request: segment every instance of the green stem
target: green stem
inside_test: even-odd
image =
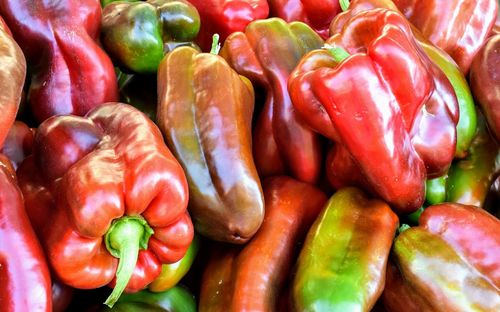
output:
[[[330,44],[326,44],[322,47],[325,49],[329,52],[337,63],[339,63],[341,62],[350,56],[350,55],[346,50],[341,47],[329,45]]]
[[[154,232],[143,218],[135,216],[126,216],[115,220],[105,235],[105,243],[107,248],[111,255],[120,259],[116,275],[116,284],[110,296],[106,299],[105,304],[112,308],[126,287],[132,275],[136,265],[138,257],[139,249],[146,249],[150,237]]]
[[[218,54],[220,50],[221,46],[219,42],[219,36],[218,34],[214,34],[213,36],[213,40],[211,49],[210,53],[213,54],[218,55]]]
[[[342,11],[344,11],[348,10],[348,9],[350,5],[350,1],[348,0],[339,0],[339,1]]]

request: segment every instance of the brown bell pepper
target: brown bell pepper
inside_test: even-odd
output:
[[[238,73],[249,78],[257,88],[263,88],[267,96],[263,107],[257,119],[253,132],[253,152],[258,172],[261,177],[283,174],[288,174],[301,181],[315,183],[319,179],[322,157],[319,136],[310,129],[298,115],[293,107],[287,87],[288,77],[300,60],[302,56],[312,49],[320,48],[323,44],[322,39],[308,26],[300,22],[294,22],[289,24],[278,18],[254,21],[248,25],[244,33],[240,32],[234,33],[227,38],[220,53]]]
[[[247,79],[237,74],[222,57],[211,53],[202,53],[190,47],[180,47],[168,53],[160,64],[158,71],[158,104],[157,121],[166,139],[168,145],[184,169],[188,180],[190,197],[189,209],[198,232],[212,239],[234,243],[244,243],[252,237],[261,225],[264,215],[264,204],[260,182],[252,155],[251,126],[254,103],[254,94],[252,85]]]
[[[286,282],[291,273],[291,268],[298,252],[298,245],[304,238],[309,228],[323,207],[327,197],[319,190],[311,185],[287,177],[282,176],[266,179],[263,183],[266,207],[266,214],[263,224],[252,240],[242,248],[219,247],[220,249],[212,255],[203,275],[199,311],[276,311],[279,303],[278,299],[285,287]]]

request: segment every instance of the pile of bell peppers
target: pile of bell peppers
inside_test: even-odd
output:
[[[0,108],[0,254],[0,310],[9,312],[116,311],[402,311],[500,311],[500,16],[498,0],[83,0],[0,0]]]

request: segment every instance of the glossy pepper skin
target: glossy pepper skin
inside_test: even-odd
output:
[[[500,309],[500,292],[498,287],[500,282],[500,261],[498,256],[500,252],[500,221],[479,207],[449,203],[428,207],[421,216],[419,226],[404,231],[396,238],[393,250],[393,259],[401,272],[394,274],[393,278],[400,278],[399,282],[408,286],[403,289],[407,295],[418,298],[424,298],[425,306],[420,305],[420,300],[414,300],[415,310],[402,309],[406,311],[496,311]],[[385,305],[390,307],[389,311],[395,311],[406,306],[396,301],[385,300]],[[399,295],[397,287],[392,287],[388,284],[385,291],[392,293],[394,297]]]
[[[446,172],[455,154],[456,140],[456,125],[458,121],[458,105],[452,86],[444,74],[419,47],[413,36],[410,26],[401,14],[385,9],[376,9],[360,12],[345,22],[341,31],[326,41],[334,48],[341,47],[349,54],[342,60],[336,59],[329,50],[316,50],[305,56],[290,77],[289,88],[294,105],[311,127],[336,142],[335,153],[343,154],[332,157],[336,177],[333,185],[337,188],[348,185],[362,185],[371,192],[379,195],[398,210],[410,212],[420,207],[424,198],[426,177],[438,176]],[[356,177],[362,177],[361,181],[351,181]]]
[[[470,85],[475,98],[485,115],[490,129],[498,142],[500,139],[500,75],[498,74],[500,71],[500,33],[489,38],[481,49],[476,55],[473,61],[470,72]]]
[[[201,27],[197,42],[202,47],[203,51],[209,51],[212,41],[213,34],[219,34],[222,43],[230,34],[235,32],[244,31],[248,24],[256,20],[267,18],[269,13],[269,6],[267,0],[189,0],[197,9],[201,18]]]
[[[309,228],[323,207],[327,199],[324,193],[312,185],[301,182],[285,176],[279,176],[264,180],[263,185],[266,207],[266,214],[263,224],[252,240],[241,249],[222,247],[212,255],[204,273],[200,298],[200,312],[219,311],[277,311],[279,297],[291,272],[292,265],[298,251],[296,243],[303,240]]]
[[[0,155],[0,185],[2,192],[0,192],[0,299],[2,311],[13,312],[35,311],[52,312],[52,299],[50,275],[46,260],[26,213],[22,194],[17,184],[14,170],[9,161],[4,155]]]
[[[2,85],[2,95],[0,98],[0,108],[2,112],[0,116],[0,147],[1,147],[14,123],[20,105],[26,72],[26,61],[21,49],[14,40],[10,31],[2,18],[0,16],[0,64],[3,68],[0,72],[0,85]]]
[[[273,16],[281,18],[288,22],[299,21],[306,23],[318,33],[323,39],[327,39],[329,36],[329,27],[332,20],[341,10],[338,0],[325,0],[321,1],[317,0],[268,0],[270,11],[270,16]]]
[[[102,19],[101,41],[108,54],[125,70],[138,73],[155,73],[165,53],[179,45],[190,44],[197,36],[200,26],[200,18],[195,6],[184,0],[150,0],[145,2],[141,1],[131,3],[122,1],[114,2],[104,7]]]
[[[34,138],[34,130],[30,128],[23,122],[19,121],[15,121],[9,131],[5,139],[3,146],[0,151],[3,155],[7,156],[16,171],[18,167],[27,156],[31,155],[33,142]]]
[[[181,167],[165,145],[159,129],[146,116],[129,105],[118,103],[107,103],[89,112],[86,117],[68,116],[52,117],[40,125],[35,136],[33,155],[27,158],[19,168],[20,186],[24,193],[30,218],[41,239],[53,271],[62,282],[76,288],[89,289],[100,287],[112,282],[117,284],[106,304],[112,305],[125,287],[129,291],[138,291],[150,283],[160,274],[161,264],[177,262],[184,255],[193,237],[193,229],[190,218],[186,211],[188,198],[187,182]]]
[[[495,23],[498,11],[498,5],[497,0],[478,0],[474,1],[464,0],[456,0],[443,2],[438,0],[427,0],[423,1],[411,0],[394,0],[394,3],[413,25],[417,27],[426,38],[450,55],[457,63],[464,74],[467,74],[474,57],[484,43]]]
[[[398,224],[398,218],[387,204],[377,199],[371,199],[361,190],[354,188],[345,188],[336,192],[327,203],[323,210],[310,229],[297,262],[297,270],[293,284],[292,295],[296,311],[369,311],[375,304],[384,289],[386,265],[392,243]]]
[[[118,96],[116,78],[111,60],[96,43],[98,36],[101,18],[101,8],[98,1],[94,0],[43,1],[21,0],[1,0],[0,5],[0,13],[9,25],[16,40],[22,48],[31,71],[31,83],[28,98],[32,111],[37,120],[41,122],[50,116],[62,114],[73,114],[82,116],[96,106],[105,102],[118,100]]]
[[[238,73],[250,79],[255,86],[265,89],[266,99],[262,109],[257,119],[253,132],[253,152],[258,172],[261,177],[286,174],[304,182],[315,183],[319,179],[322,157],[319,136],[311,130],[295,111],[290,98],[287,87],[288,77],[298,63],[301,57],[311,50],[319,48],[323,45],[322,39],[308,26],[300,22],[287,23],[277,18],[255,21],[248,25],[244,33],[240,32],[232,34],[224,43],[221,54]]]
[[[456,149],[455,156],[461,158],[466,157],[468,149],[474,137],[476,129],[476,113],[473,98],[467,82],[459,67],[447,53],[435,46],[424,37],[417,28],[411,25],[413,34],[418,43],[433,63],[441,69],[452,85],[459,104],[459,121],[457,125],[457,130]],[[354,16],[364,11],[380,8],[388,9],[401,14],[401,13],[391,0],[353,0],[346,11],[337,15],[330,26],[330,34],[333,35],[340,32],[345,23]]]
[[[189,210],[193,218],[195,227],[199,233],[215,240],[243,244],[252,237],[261,225],[264,215],[264,207],[262,190],[252,154],[251,126],[254,103],[253,87],[249,81],[235,72],[222,57],[211,53],[201,53],[190,47],[179,47],[166,55],[159,68],[158,75],[158,104],[157,122],[165,137],[168,145],[185,170],[189,185]]]

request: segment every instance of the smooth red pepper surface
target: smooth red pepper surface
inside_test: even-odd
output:
[[[95,0],[38,1],[26,0],[1,0],[0,5],[0,12],[13,32],[15,38],[22,48],[31,69],[31,82],[28,98],[35,117],[40,122],[51,116],[61,114],[73,114],[82,116],[95,106],[105,102],[118,100],[116,76],[110,59],[96,43],[98,36],[101,19],[101,8],[99,2]]]
[[[419,29],[426,38],[445,51],[454,59],[461,68],[462,72],[467,73],[474,57],[485,41],[494,25],[497,17],[498,7],[497,0],[450,0],[446,1],[434,0],[394,0],[394,2],[401,12],[407,17],[409,21]]]
[[[306,23],[318,33],[323,39],[327,39],[329,36],[329,27],[332,20],[340,11],[339,0],[268,0],[271,16],[279,17],[288,22],[299,21]]]
[[[218,33],[222,41],[233,32],[244,31],[246,26],[251,22],[255,20],[268,18],[269,10],[269,6],[266,0],[189,0],[197,9],[201,19],[201,26],[197,41],[204,51],[210,50],[213,35]]]
[[[458,105],[453,88],[442,71],[432,63],[415,41],[409,23],[398,13],[384,9],[366,10],[343,20],[342,30],[327,41],[333,48],[341,47],[350,55],[343,61],[336,60],[327,50],[316,50],[305,56],[290,77],[289,89],[295,107],[312,128],[338,143],[329,159],[333,161],[330,166],[335,174],[333,185],[337,188],[351,184],[362,185],[367,189],[379,195],[400,211],[411,211],[420,207],[423,202],[426,176],[438,176],[447,170],[455,154],[456,136],[456,125],[458,121]]]
[[[9,161],[4,155],[0,155],[0,210],[0,296],[1,310],[10,312],[39,311],[52,312],[52,304],[51,281],[48,267],[42,250],[26,214],[22,194],[17,185],[14,171]]]
[[[154,232],[145,248],[141,249],[131,277],[127,285],[127,291],[136,291],[143,288],[159,275],[162,263],[172,263],[181,259],[193,238],[193,226],[186,210],[188,198],[187,182],[181,167],[166,146],[159,130],[145,115],[129,105],[118,103],[107,103],[93,110],[84,118],[75,116],[52,117],[41,124],[36,133],[33,154],[25,160],[19,169],[20,185],[26,198],[27,210],[41,239],[54,272],[61,281],[75,288],[95,288],[111,283],[117,270],[118,259],[111,255],[107,248],[110,225],[114,225],[125,216],[133,216],[143,219]]]

